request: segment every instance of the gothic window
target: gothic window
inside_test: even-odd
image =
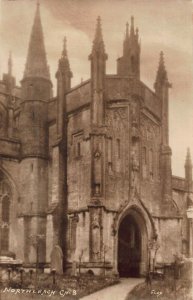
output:
[[[146,178],[147,176],[147,151],[146,147],[143,147],[142,150],[142,174],[143,178]]]
[[[149,151],[149,170],[150,178],[153,179],[153,174],[154,176],[153,171],[153,151],[151,148]]]
[[[112,161],[112,139],[110,139],[112,138],[108,139],[108,162],[111,163]]]
[[[4,197],[2,201],[2,222],[5,223],[9,223],[9,199],[8,197]]]
[[[8,251],[9,247],[9,229],[8,225],[2,225],[1,232],[1,251]]]
[[[80,158],[82,155],[82,133],[78,133],[74,135],[73,136],[74,152],[75,159],[76,158]]]
[[[102,163],[101,158],[101,153],[97,150],[94,154],[94,176],[93,181],[94,179],[94,193],[95,195],[99,195],[101,192],[102,173],[102,171],[101,166],[102,168],[101,161]]]
[[[6,126],[5,126],[6,124],[7,114],[6,110],[1,108],[1,105],[0,107],[0,133],[1,135],[5,135],[6,131]]]
[[[1,200],[0,204],[1,206],[0,225],[0,238],[1,236],[0,243],[0,250],[7,251],[9,250],[9,236],[10,216],[10,204],[11,190],[10,186],[6,180],[5,180],[4,176],[0,171],[0,190]]]
[[[70,216],[69,225],[69,235],[70,241],[69,240],[70,244],[69,242],[70,246],[70,250],[72,251],[75,251],[76,249],[76,236],[77,228],[78,216],[72,216],[71,218]]]
[[[117,154],[117,158],[120,159],[121,157],[121,150],[120,139],[117,139],[116,142]]]
[[[108,139],[107,144],[108,142],[107,147],[108,164],[109,172],[113,171],[112,170],[112,139],[110,139],[112,138]]]

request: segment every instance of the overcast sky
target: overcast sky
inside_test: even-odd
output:
[[[73,85],[80,83],[81,78],[85,79],[89,78],[90,68],[88,57],[91,50],[97,16],[101,15],[104,40],[107,54],[108,52],[107,73],[116,73],[116,60],[121,54],[126,22],[130,20],[132,14],[135,18],[135,23],[139,28],[142,48],[141,59],[141,78],[151,89],[155,80],[160,50],[164,51],[165,61],[169,79],[173,86],[170,92],[170,144],[172,148],[173,175],[184,176],[184,163],[187,146],[191,148],[193,157],[193,81],[192,28],[192,2],[188,0],[95,0],[40,0],[40,5],[47,57],[53,83],[55,85],[55,73],[57,69],[57,63],[62,50],[63,36],[67,37],[69,59],[73,75]],[[12,1],[2,0],[1,4],[0,57],[0,76],[7,71],[8,52],[12,50],[14,63],[13,71],[18,83],[22,79],[31,29],[36,8],[36,0],[18,0]]]

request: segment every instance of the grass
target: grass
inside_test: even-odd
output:
[[[171,300],[191,300],[193,299],[192,290],[192,284],[190,280],[186,280],[178,279],[180,280],[175,280],[171,277],[170,277],[163,280],[153,280],[151,286],[147,286],[147,284],[145,283],[140,284],[133,289],[129,294],[126,299],[127,300],[148,300],[152,299]]]
[[[38,279],[37,284],[35,278],[35,273],[31,279],[29,273],[24,273],[22,282],[21,284],[21,279],[19,274],[15,275],[15,277],[12,277],[10,281],[4,281],[1,287],[11,287],[15,289],[20,288],[24,289],[39,290],[52,290],[56,291],[54,295],[59,295],[61,290],[66,292],[67,296],[65,296],[65,299],[78,299],[81,297],[88,295],[106,287],[113,285],[119,282],[118,278],[113,277],[109,277],[90,275],[86,274],[79,276],[74,276],[56,275],[55,285],[53,282],[53,278],[51,274],[47,274],[43,273],[38,275]],[[26,297],[27,299],[27,294]]]

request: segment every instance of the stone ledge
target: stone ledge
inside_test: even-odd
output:
[[[6,138],[1,138],[0,141],[0,156],[12,158],[18,158],[19,160],[20,154],[20,146],[21,146],[19,141],[18,140],[14,140]]]

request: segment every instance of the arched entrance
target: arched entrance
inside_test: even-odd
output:
[[[138,277],[145,273],[147,264],[147,231],[144,219],[138,211],[132,209],[124,216],[119,225],[118,234],[118,271],[120,277]]]

